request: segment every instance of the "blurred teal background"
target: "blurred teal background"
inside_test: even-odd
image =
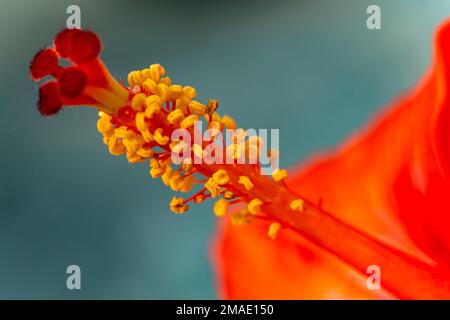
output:
[[[65,26],[66,6],[77,3],[82,9],[82,27],[96,31],[104,41],[102,58],[116,76],[126,78],[128,71],[145,67],[152,63],[161,63],[175,82],[195,86],[202,102],[211,97],[220,100],[221,112],[233,115],[242,127],[263,128],[280,128],[282,166],[293,166],[312,153],[336,145],[351,132],[360,127],[382,106],[414,83],[428,66],[433,29],[450,13],[450,1],[399,0],[283,1],[34,1],[0,0],[0,7],[0,147],[0,298],[50,298],[67,299],[90,298],[201,298],[217,298],[208,252],[215,225],[210,203],[198,206],[184,216],[172,215],[167,206],[173,192],[148,176],[147,164],[129,165],[124,158],[115,158],[108,153],[96,129],[97,112],[82,108],[63,111],[55,118],[42,118],[36,110],[37,86],[30,81],[27,69],[30,60],[38,49],[49,44],[53,36]],[[66,266],[78,264],[82,271],[82,291],[66,290]],[[366,28],[366,9],[369,4],[379,4],[382,14],[382,30],[370,31]]]

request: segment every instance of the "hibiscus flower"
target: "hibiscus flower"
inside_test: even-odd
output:
[[[128,86],[115,80],[99,58],[101,47],[100,39],[92,32],[74,29],[61,31],[55,38],[54,45],[37,53],[30,66],[31,77],[37,82],[47,77],[54,78],[40,85],[38,107],[42,115],[54,115],[66,106],[90,106],[99,110],[98,130],[111,153],[115,155],[125,154],[130,163],[149,161],[151,177],[158,178],[176,192],[194,192],[189,198],[175,196],[169,205],[175,214],[184,214],[193,205],[215,197],[214,214],[222,219],[212,250],[221,297],[235,299],[377,299],[394,298],[407,299],[450,298],[450,233],[446,232],[450,221],[450,206],[446,198],[450,193],[450,180],[447,78],[450,73],[450,23],[444,23],[436,34],[432,66],[419,85],[394,103],[368,127],[335,151],[319,157],[300,167],[289,178],[286,169],[275,169],[271,176],[262,175],[259,157],[263,152],[274,161],[277,151],[265,150],[261,139],[239,128],[231,117],[218,115],[218,101],[211,99],[205,104],[195,100],[196,92],[192,87],[173,84],[162,65],[154,64],[145,69],[133,71],[128,75]],[[368,285],[369,270],[377,270],[382,283],[379,289]],[[224,129],[235,129],[229,146],[222,143]],[[217,158],[231,160],[226,162],[196,161]],[[207,127],[205,133],[197,128],[199,121]],[[186,139],[200,133],[200,142]],[[69,65],[62,67],[59,61],[69,60]],[[187,156],[176,160],[174,154]]]

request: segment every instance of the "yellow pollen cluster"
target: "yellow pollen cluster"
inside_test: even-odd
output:
[[[167,145],[170,139],[169,137],[163,134],[163,130],[162,128],[158,128],[154,131],[153,136],[154,140],[160,145],[162,146]]]
[[[256,198],[254,199],[252,199],[248,204],[248,210],[252,215],[256,215],[261,212],[261,206],[263,203],[260,199]]]
[[[200,116],[204,116],[206,112],[206,107],[202,104],[196,101],[192,101],[189,105],[189,111],[193,114]]]
[[[304,209],[304,201],[301,199],[295,199],[297,200],[293,200],[290,204],[290,208],[295,211],[302,212]]]
[[[185,203],[184,199],[179,197],[173,197],[170,203],[170,207],[173,212],[178,214],[182,214],[186,212],[189,208]]]
[[[276,181],[280,181],[286,179],[288,177],[288,173],[287,170],[283,169],[276,169],[272,174],[273,180]]]
[[[271,239],[275,239],[277,237],[278,233],[281,228],[281,224],[276,222],[270,224],[267,234]]]
[[[163,182],[175,191],[188,192],[196,182],[192,163],[184,160],[180,170],[174,170],[168,156],[162,158],[155,156],[171,151],[182,151],[185,146],[182,142],[170,140],[171,130],[178,128],[190,129],[200,117],[206,117],[210,115],[221,118],[214,112],[207,114],[207,107],[193,99],[196,95],[195,89],[189,86],[184,86],[173,84],[170,78],[165,76],[166,72],[160,64],[153,64],[149,68],[130,72],[128,79],[131,95],[129,106],[135,119],[131,122],[127,122],[122,125],[113,122],[115,115],[100,112],[97,126],[98,130],[103,136],[103,140],[112,154],[118,156],[126,153],[128,161],[134,163],[150,159],[150,175],[154,178],[161,178]],[[210,100],[209,105],[218,105],[215,100]],[[224,119],[228,124],[234,121],[228,117]],[[154,147],[164,149],[157,154]],[[216,192],[223,191],[211,186]],[[201,146],[197,146],[200,150],[202,152]],[[180,211],[177,206],[176,212]]]
[[[129,73],[127,80],[131,87],[138,86],[142,86],[143,83],[148,80],[152,80],[156,84],[161,84],[170,85],[171,83],[170,78],[166,77],[167,78],[162,78],[166,72],[162,66],[158,64],[154,64],[147,68],[143,69],[139,71],[133,71]]]
[[[248,191],[252,190],[254,186],[250,179],[246,176],[240,176],[238,182],[238,183],[243,185],[246,190]]]
[[[205,189],[210,192],[211,197],[214,198],[218,197],[218,196],[223,194],[224,198],[228,200],[228,199],[232,199],[234,197],[234,193],[228,190],[224,187],[223,186],[230,182],[230,178],[226,170],[222,169],[218,169],[212,176],[212,177],[207,180],[204,184]]]
[[[224,199],[220,199],[216,201],[214,206],[213,209],[215,215],[219,217],[223,217],[227,212],[229,204],[229,202]]]
[[[179,124],[184,118],[184,113],[179,109],[175,109],[177,110],[172,111],[167,117],[168,122],[173,125],[175,124]]]
[[[228,200],[230,200],[234,198],[235,196],[234,192],[228,190],[223,193],[223,197]]]
[[[204,185],[206,190],[208,190],[209,191],[212,198],[215,198],[224,192],[224,190],[213,178],[209,178],[205,183]]]
[[[251,199],[246,207],[230,215],[230,219],[233,225],[241,225],[263,216],[261,208],[263,201],[250,195],[256,189],[255,182],[250,179],[255,173],[249,172],[248,176],[243,174],[244,170],[228,171],[237,169],[234,165],[216,169],[212,174],[210,169],[196,162],[196,158],[204,159],[205,155],[211,156],[213,151],[202,143],[196,142],[189,146],[185,141],[170,138],[176,129],[183,129],[193,134],[197,120],[206,122],[209,136],[212,140],[219,138],[224,129],[234,129],[232,144],[223,149],[224,155],[233,159],[240,159],[243,155],[247,160],[252,159],[257,161],[263,142],[258,136],[247,136],[247,131],[237,127],[236,122],[228,115],[221,116],[216,112],[219,105],[216,100],[210,99],[206,105],[194,100],[197,91],[192,87],[173,84],[162,65],[154,64],[147,68],[131,72],[128,76],[129,92],[128,104],[117,109],[115,113],[100,112],[97,124],[98,131],[103,135],[103,141],[114,156],[125,154],[129,162],[149,161],[149,173],[152,178],[160,178],[162,182],[176,192],[190,192],[196,183],[202,185],[202,189],[187,199],[175,196],[170,203],[170,208],[174,213],[181,214],[189,209],[188,202],[200,203],[209,198],[220,198],[215,202],[213,211],[216,216],[222,217],[228,214],[230,205]],[[279,181],[287,177],[287,170],[276,170],[273,174],[273,180]],[[290,206],[292,210],[303,211],[303,201],[298,199],[291,202]],[[271,239],[275,237],[280,225],[275,223],[271,225],[268,234]],[[172,160],[172,153],[186,155],[185,151],[191,153],[180,162]],[[196,175],[203,175],[204,179],[197,179]],[[103,110],[111,109],[106,106]],[[255,167],[248,168],[255,171]]]
[[[144,147],[145,139],[140,135],[124,126],[118,127],[113,126],[111,122],[111,116],[103,112],[99,112],[100,119],[97,124],[98,131],[103,134],[103,141],[108,147],[111,154],[118,156],[126,152],[126,156],[129,162],[134,163],[143,161],[152,156],[153,150]]]
[[[246,209],[244,209],[232,214],[230,218],[231,222],[234,226],[240,226],[246,224],[248,224],[250,221],[250,215],[248,210]]]
[[[224,185],[228,183],[230,179],[228,174],[225,169],[220,169],[213,174],[212,179],[219,185]]]
[[[224,115],[221,119],[221,121],[220,121],[224,126],[227,129],[236,129],[237,127],[237,125],[234,119],[227,115]]]

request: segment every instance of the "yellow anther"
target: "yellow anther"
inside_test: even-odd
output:
[[[113,126],[111,122],[111,116],[105,113],[100,111],[99,114],[99,119],[97,122],[97,128],[99,132],[105,135],[111,135],[113,132],[114,127]]]
[[[161,107],[160,106],[156,104],[153,104],[146,108],[145,113],[146,118],[150,119],[153,118],[154,115],[159,113],[161,109]]]
[[[222,190],[220,186],[211,178],[207,180],[204,185],[207,190],[211,193],[211,197],[214,198],[218,196],[222,193]]]
[[[135,163],[140,162],[145,160],[146,159],[142,157],[136,152],[127,152],[126,156],[129,163]]]
[[[221,122],[225,127],[227,129],[236,129],[237,127],[237,125],[234,119],[227,115],[224,115],[221,120]]]
[[[180,128],[184,128],[185,129],[190,127],[193,126],[196,121],[198,121],[198,116],[196,115],[190,115],[188,116],[182,120],[180,124]]]
[[[140,74],[142,81],[147,80],[145,79],[151,78],[150,70],[149,68],[145,68],[141,70],[140,69]]]
[[[170,138],[167,136],[163,135],[163,130],[162,128],[158,128],[154,131],[153,135],[153,139],[160,145],[165,145],[169,142]]]
[[[221,118],[219,114],[216,112],[215,111],[212,115],[212,116],[211,120],[214,121],[216,121],[221,122]]]
[[[152,149],[148,148],[141,148],[135,153],[144,159],[146,159],[152,156],[153,156],[154,152]]]
[[[134,82],[134,72],[136,71],[133,71],[129,72],[129,73],[127,77],[127,80],[131,88],[132,87],[136,85]]]
[[[149,130],[144,130],[142,131],[141,132],[142,136],[145,141],[145,142],[149,142],[153,141],[153,136]]]
[[[179,109],[177,109],[168,114],[167,119],[169,123],[175,125],[180,123],[184,119],[184,115],[182,111]]]
[[[172,84],[171,78],[167,76],[165,77],[164,77],[160,79],[160,83],[163,83],[170,87]]]
[[[288,176],[288,174],[287,170],[283,169],[277,169],[273,171],[272,176],[273,180],[276,181],[280,181],[286,179]]]
[[[195,114],[199,116],[204,116],[206,111],[206,107],[202,104],[196,101],[192,101],[189,105],[189,109],[192,114]]]
[[[160,98],[164,101],[168,101],[170,96],[169,97],[170,91],[169,86],[164,83],[160,83],[159,85],[158,83],[157,91],[158,95],[162,97]]]
[[[186,212],[189,208],[184,202],[185,202],[183,198],[174,196],[171,201],[170,203],[170,207],[173,212],[178,214],[182,214]]]
[[[159,64],[152,64],[149,69],[151,77],[155,82],[159,82],[161,77],[165,75],[166,73],[164,67]]]
[[[139,86],[142,84],[142,80],[141,73],[138,71],[133,71],[129,73],[128,76],[127,80],[131,87],[138,86]]]
[[[152,167],[149,172],[152,178],[156,178],[160,177],[166,172],[166,168],[160,167],[158,168],[154,168]]]
[[[195,177],[192,175],[188,175],[190,176],[184,176],[184,178],[181,184],[181,192],[189,192],[192,188],[196,181]]]
[[[169,184],[170,188],[174,191],[180,191],[182,187],[183,178],[184,178],[180,173],[176,172],[174,172],[174,173],[170,179]]]
[[[151,158],[149,164],[151,168],[165,168],[163,169],[167,168],[167,163],[163,162],[160,161],[154,158]]]
[[[256,198],[254,199],[253,199],[249,202],[247,207],[249,212],[253,215],[256,215],[261,212],[261,206],[263,203],[260,199]]]
[[[223,199],[220,199],[216,201],[213,208],[214,214],[219,217],[223,217],[227,212],[229,206],[229,202],[227,200]]]
[[[165,171],[161,177],[162,182],[165,184],[165,185],[170,186],[170,181],[173,176],[174,176],[175,172],[170,166],[167,166],[165,169]]]
[[[275,239],[277,236],[277,235],[281,228],[281,224],[276,222],[270,224],[267,234],[271,239]]]
[[[114,135],[118,138],[122,138],[122,139],[131,137],[134,135],[133,131],[127,129],[126,127],[122,126],[123,127],[116,128],[114,131]]]
[[[185,114],[186,114],[188,110],[188,106],[190,102],[190,100],[182,96],[180,98],[176,100],[176,109],[182,110],[181,111]]]
[[[304,209],[304,201],[301,199],[295,199],[297,200],[293,200],[290,204],[290,207],[292,210],[302,212]]]
[[[161,98],[162,97],[160,97],[156,95],[151,95],[146,97],[145,102],[146,107],[149,107],[155,104],[161,107],[163,102]]]
[[[235,196],[235,194],[231,191],[228,190],[223,193],[223,197],[228,200],[230,200],[234,198]]]
[[[99,111],[98,114],[99,117],[102,118],[110,120],[112,119],[112,117],[106,113],[102,111]]]
[[[192,159],[190,158],[185,158],[182,163],[181,166],[185,174],[190,174],[192,172],[193,168]]]
[[[109,145],[109,141],[111,137],[111,135],[109,135],[103,134],[103,139],[102,139],[104,144]]]
[[[168,88],[170,89],[169,94],[169,99],[172,100],[176,100],[180,98],[182,96],[183,92],[183,87],[179,85],[172,85]]]
[[[137,112],[136,117],[135,116],[136,127],[140,132],[147,131],[149,127],[145,120],[145,113],[143,112]]]
[[[159,161],[153,158],[151,158],[150,163],[149,162],[151,168],[150,173],[150,175],[154,178],[161,177],[166,171],[168,167],[167,163],[163,162],[162,163]]]
[[[122,139],[122,143],[124,144],[127,149],[127,152],[134,153],[136,153],[139,148],[141,148],[145,141],[144,140],[141,136],[136,134],[133,132],[131,133],[133,134],[128,137]]]
[[[194,88],[187,86],[183,88],[183,92],[181,96],[176,100],[176,108],[181,110],[182,112],[186,114],[188,110],[187,111],[190,101],[195,97],[196,93]]]
[[[138,93],[132,98],[131,103],[131,108],[135,111],[141,111],[141,110],[144,105],[145,100],[146,98],[145,94],[141,93]]]
[[[240,176],[238,182],[238,183],[243,185],[247,191],[248,191],[252,190],[254,186],[250,179],[246,176]]]
[[[157,94],[158,92],[158,86],[154,80],[150,79],[146,79],[142,84],[142,86],[143,90],[149,94]]]
[[[249,213],[247,209],[244,209],[231,215],[230,219],[232,224],[235,226],[240,226],[244,224],[246,224],[250,222],[250,218]]]
[[[230,180],[230,178],[226,170],[222,169],[217,170],[212,176],[212,179],[219,185],[223,185],[227,184]]]
[[[206,113],[209,115],[213,114],[217,110],[219,106],[218,101],[213,99],[209,99],[207,104],[206,107]]]
[[[190,86],[185,86],[183,89],[183,95],[187,98],[191,100],[196,97],[196,92],[195,88],[194,88]]]
[[[172,177],[170,178],[170,182],[169,184],[173,191],[189,192],[192,188],[192,187],[195,182],[195,177],[193,176],[184,176],[177,172],[174,172]]]
[[[118,156],[123,154],[126,150],[125,146],[122,143],[116,136],[113,136],[109,139],[108,144],[109,150],[112,155]]]

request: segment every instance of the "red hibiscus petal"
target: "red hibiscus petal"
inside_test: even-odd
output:
[[[323,207],[340,219],[404,251],[421,256],[425,259],[416,246],[437,262],[449,265],[450,235],[447,228],[450,224],[450,202],[445,200],[450,193],[450,183],[448,153],[450,128],[447,124],[449,106],[448,91],[450,24],[446,23],[439,29],[435,41],[434,62],[430,71],[421,84],[407,95],[389,107],[389,111],[358,137],[333,154],[316,161],[314,165],[299,173],[291,182],[291,187],[313,201],[323,200]]]
[[[382,290],[369,290],[366,285],[367,277],[353,270],[346,264],[333,255],[315,246],[293,231],[286,229],[280,231],[275,241],[266,236],[268,223],[255,221],[248,225],[233,227],[229,221],[222,225],[220,234],[216,240],[213,249],[218,279],[221,286],[220,291],[222,298],[231,299],[390,299],[395,297]]]
[[[446,200],[450,194],[449,153],[450,141],[448,80],[450,64],[450,22],[446,22],[439,28],[435,41],[435,51],[432,67],[422,82],[412,91],[391,105],[385,114],[377,118],[376,122],[334,152],[318,158],[298,171],[288,183],[291,189],[316,203],[321,202],[324,209],[348,224],[394,247],[431,264],[450,266],[450,238],[450,201]],[[341,261],[309,243],[298,235],[293,235],[291,231],[282,232],[280,237],[273,241],[266,237],[266,227],[256,223],[240,228],[232,228],[228,223],[221,229],[215,248],[216,262],[223,293],[226,298],[328,298],[370,298],[391,297],[385,293],[368,291],[364,282],[366,278]],[[301,253],[309,249],[307,258]]]

